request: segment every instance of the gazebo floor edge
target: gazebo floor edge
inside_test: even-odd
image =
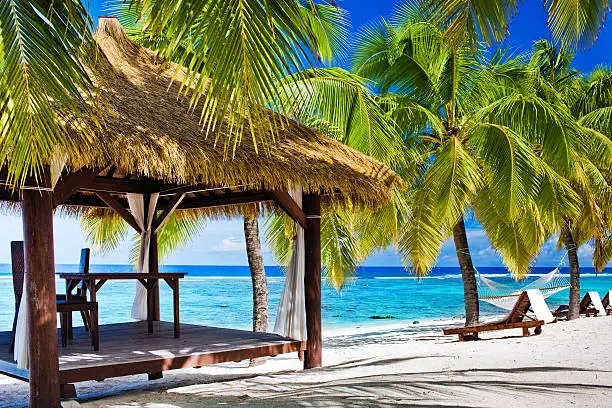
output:
[[[163,371],[229,362],[236,362],[248,359],[304,351],[307,343],[273,334],[186,324],[181,324],[181,338],[175,339],[173,335],[173,323],[163,321],[154,323],[154,332],[151,336],[147,332],[146,322],[134,322],[105,325],[100,325],[100,351],[96,352],[91,348],[89,336],[81,326],[74,329],[74,338],[65,349],[60,346],[60,383],[66,386],[72,383],[138,374],[149,374],[150,378],[159,378]],[[24,381],[28,381],[28,371],[17,367],[8,351],[10,332],[0,332],[0,373]]]

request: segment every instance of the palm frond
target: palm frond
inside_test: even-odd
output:
[[[287,89],[286,94],[296,94],[303,95],[298,99],[283,99],[278,102],[282,110],[291,110],[301,122],[317,126],[319,130],[326,131],[330,127],[336,130],[327,136],[336,137],[343,143],[365,153],[394,168],[398,167],[403,163],[402,141],[399,130],[380,108],[367,86],[367,81],[363,78],[339,68],[314,68],[289,76],[281,81],[280,86]]]
[[[62,0],[50,2],[35,2],[20,0],[7,0],[0,3],[0,109],[0,161],[6,163],[9,181],[19,184],[23,182],[27,176],[39,177],[42,166],[49,165],[55,151],[74,152],[87,146],[90,142],[91,129],[84,118],[93,118],[92,95],[92,85],[83,63],[93,59],[95,51],[91,33],[92,25],[86,10],[79,0]]]
[[[458,45],[466,42],[475,46],[480,39],[489,44],[501,42],[505,37],[512,18],[518,10],[518,0],[426,0],[422,2],[430,7],[439,24],[446,27],[445,35],[452,44]]]
[[[256,147],[266,147],[266,140],[273,140],[278,131],[267,118],[264,108],[269,101],[292,98],[297,95],[286,93],[287,88],[273,86],[289,74],[300,71],[313,65],[317,55],[328,55],[336,32],[324,37],[326,43],[322,45],[320,35],[332,16],[330,12],[322,14],[327,20],[320,20],[324,27],[311,24],[313,16],[305,13],[301,3],[295,0],[266,1],[252,0],[200,0],[196,1],[172,0],[162,2],[153,0],[133,0],[131,4],[145,21],[144,30],[160,40],[158,50],[164,57],[171,59],[178,55],[178,64],[187,68],[188,72],[183,81],[184,92],[193,91],[191,102],[193,107],[202,99],[201,118],[204,128],[208,132],[225,122],[228,130],[228,138],[215,141],[223,145],[228,153],[238,147],[245,132],[245,124],[255,124],[270,130],[267,134],[262,132],[261,140],[256,140],[255,134],[250,135]],[[340,13],[333,13],[337,18]]]
[[[85,235],[86,240],[95,252],[102,254],[108,254],[117,249],[120,244],[127,238],[132,231],[129,225],[115,212],[111,210],[91,209],[87,209],[81,216],[80,220],[81,228]]]
[[[159,259],[162,263],[167,257],[185,247],[190,243],[204,230],[205,224],[205,218],[198,214],[188,211],[175,211],[168,219],[159,231],[157,236],[158,242]]]
[[[337,211],[328,211],[321,219],[321,257],[323,269],[323,274],[326,282],[340,292],[344,288],[352,282],[358,266],[363,259],[363,257],[359,250],[357,239],[353,231],[354,227],[354,214]]]
[[[504,197],[496,207],[496,211],[510,219],[515,219],[522,213],[523,209],[537,194],[539,168],[537,167],[538,159],[527,141],[507,127],[484,122],[479,122],[471,130],[467,145],[479,153],[479,157],[483,160],[485,169],[490,173],[488,185],[488,190],[495,196]]]
[[[610,0],[545,0],[544,5],[548,13],[548,23],[553,39],[565,48],[570,49],[587,48],[595,42],[610,10]]]

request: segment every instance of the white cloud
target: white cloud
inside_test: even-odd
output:
[[[591,257],[594,251],[594,247],[592,244],[588,243],[581,246],[580,246],[577,252],[578,256],[583,257]]]
[[[215,246],[211,249],[211,252],[244,252],[246,249],[246,245],[245,241],[237,239],[233,236],[231,236],[223,239]]]
[[[491,247],[493,246],[488,246],[488,247],[481,249],[477,252],[478,255],[483,256],[496,254],[495,250]]]
[[[472,239],[487,238],[486,233],[481,229],[466,229],[466,234],[468,238],[468,240]]]

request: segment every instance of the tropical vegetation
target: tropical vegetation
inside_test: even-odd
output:
[[[564,130],[575,132],[580,136],[583,151],[572,153],[572,166],[566,176],[575,192],[580,198],[580,211],[578,215],[563,214],[563,222],[560,228],[559,248],[564,246],[567,251],[570,270],[570,287],[568,320],[579,317],[580,289],[580,276],[577,250],[582,244],[589,243],[594,246],[593,263],[599,273],[612,259],[610,251],[610,210],[612,189],[610,172],[612,147],[610,143],[610,114],[612,107],[612,73],[608,68],[600,67],[587,76],[571,68],[572,55],[556,47],[546,40],[536,41],[529,65],[535,72],[535,93],[541,98],[554,106],[558,112],[563,112],[573,122]]]
[[[254,141],[264,155],[277,133],[262,113],[270,107],[372,156],[396,170],[411,188],[396,192],[393,204],[367,213],[329,206],[322,217],[322,260],[328,282],[340,289],[346,285],[363,259],[377,249],[395,245],[405,266],[421,277],[435,265],[442,243],[452,235],[464,281],[467,325],[478,321],[477,289],[464,218],[475,216],[512,274],[524,277],[545,240],[560,233],[559,244],[568,250],[572,280],[570,316],[574,316],[579,288],[578,246],[588,242],[595,246],[594,265],[600,270],[612,257],[609,223],[612,113],[611,72],[603,67],[587,77],[571,69],[571,53],[594,43],[610,9],[609,0],[578,1],[544,1],[554,44],[538,41],[531,56],[491,50],[490,45],[503,40],[520,1],[425,0],[404,2],[390,21],[379,21],[364,30],[353,53],[351,71],[327,66],[347,39],[347,14],[333,2],[302,0],[219,0],[185,1],[130,0],[113,2],[132,38],[188,69],[180,92],[192,90],[192,107],[202,101],[203,138],[223,120],[227,121],[231,136],[220,143],[229,157],[239,147],[245,121],[270,128],[266,138]],[[95,94],[85,66],[94,67],[96,49],[92,34],[92,21],[79,0],[40,1],[10,0],[0,3],[0,159],[7,163],[9,181],[19,184],[61,153],[87,146],[95,122],[82,120],[96,115]],[[83,214],[82,224],[100,250],[110,250],[129,234],[127,226],[111,212],[93,210]],[[203,213],[183,211],[175,213],[158,235],[162,257],[194,238],[204,225]],[[265,274],[259,266],[258,217],[245,215],[244,228],[256,291],[254,329],[265,329]],[[262,213],[266,220],[266,239],[281,264],[288,263],[295,226],[285,215]]]

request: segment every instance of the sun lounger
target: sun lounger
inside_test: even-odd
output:
[[[602,301],[598,292],[594,291],[590,292],[589,291],[585,297],[587,296],[590,298],[591,304],[597,311],[599,316],[603,316],[607,314],[606,311],[605,307],[603,306]]]
[[[581,301],[580,306],[579,314],[588,317],[602,315],[606,315],[606,310],[598,293],[599,292],[591,291],[585,295]],[[556,317],[567,317],[569,309],[567,305],[561,305],[552,313]]]
[[[499,321],[468,327],[444,329],[444,335],[458,335],[460,341],[478,339],[478,332],[521,328],[524,336],[530,336],[529,328],[534,328],[534,334],[540,334],[542,325],[557,321],[551,313],[540,291],[536,289],[521,292],[513,308],[505,318]],[[528,315],[531,310],[536,317],[535,318]]]
[[[610,303],[610,301],[612,297],[612,291],[608,291],[602,300],[602,304],[606,311],[607,315],[612,315],[612,306]]]

